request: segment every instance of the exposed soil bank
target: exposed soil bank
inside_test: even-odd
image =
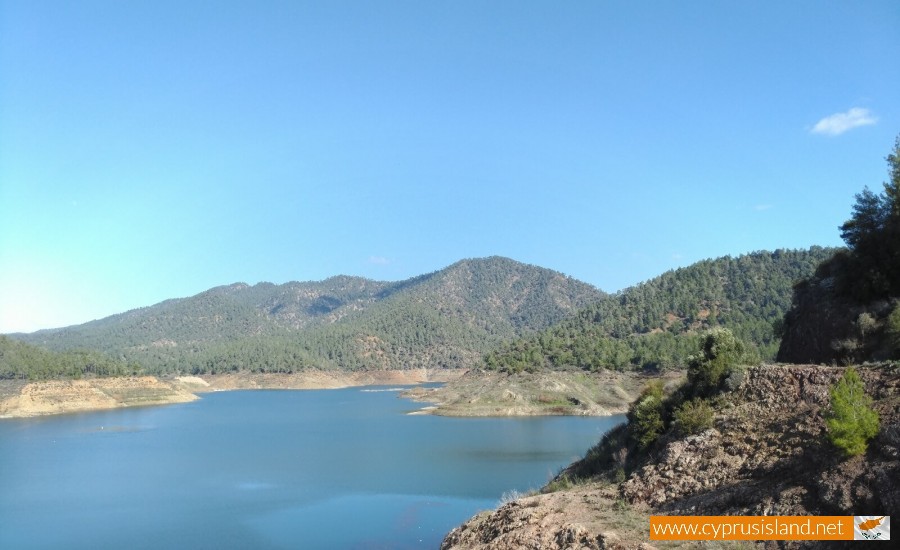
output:
[[[251,389],[328,389],[372,385],[417,384],[427,382],[444,382],[461,376],[464,371],[452,370],[413,369],[358,372],[324,371],[313,370],[291,374],[271,374],[241,373],[199,376],[187,376],[170,379],[162,379],[152,376],[100,378],[76,380],[22,381],[0,381],[0,418],[28,417],[134,406],[155,405],[188,402],[198,399],[197,393],[228,390]]]
[[[433,405],[411,414],[431,414],[449,416],[519,416],[564,415],[604,416],[623,413],[651,378],[640,374],[609,371],[590,373],[579,371],[524,373],[510,374],[487,371],[470,371],[464,375],[439,388],[414,388],[403,393],[402,396]],[[683,377],[681,373],[673,372],[663,375],[666,383],[675,384]]]
[[[353,371],[335,371],[311,370],[294,374],[244,373],[222,374],[185,377],[178,377],[179,383],[195,392],[248,389],[333,389],[358,386],[381,385],[408,385],[429,382],[447,382],[463,375],[464,370],[435,369],[410,369],[405,370]]]
[[[132,406],[168,404],[192,401],[199,398],[177,383],[160,380],[151,376],[122,377],[75,380],[56,380],[29,382],[28,383],[4,381],[0,382],[0,418],[25,417]]]

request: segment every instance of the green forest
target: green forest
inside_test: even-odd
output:
[[[23,379],[38,380],[62,378],[80,378],[88,376],[119,376],[139,373],[142,368],[138,365],[113,359],[106,355],[96,351],[76,350],[64,352],[54,352],[21,342],[15,340],[6,336],[0,335],[0,379]]]
[[[719,326],[728,328],[751,347],[759,359],[772,360],[778,350],[781,319],[791,305],[793,284],[812,274],[820,263],[833,255],[836,250],[814,247],[807,251],[778,250],[702,261],[687,267],[668,272],[656,278],[602,299],[581,311],[574,317],[531,337],[507,343],[500,349],[487,355],[484,362],[488,368],[512,371],[573,367],[588,370],[611,368],[616,370],[681,367],[696,349],[703,331]]]

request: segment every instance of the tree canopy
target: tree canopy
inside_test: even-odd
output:
[[[900,136],[897,137],[893,150],[886,158],[889,170],[889,180],[883,184],[883,191],[877,195],[867,187],[857,195],[851,218],[840,226],[841,236],[849,248],[852,277],[845,277],[844,287],[863,301],[900,295]]]
[[[704,336],[699,353],[690,356],[688,363],[688,383],[694,394],[703,397],[714,395],[725,383],[726,378],[733,374],[743,364],[747,362],[744,344],[728,329],[719,327],[710,331]]]

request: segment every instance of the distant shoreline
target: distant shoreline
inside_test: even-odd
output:
[[[636,373],[565,371],[509,374],[492,371],[429,369],[362,371],[310,370],[289,374],[239,372],[235,373],[164,378],[149,376],[114,377],[70,380],[22,381],[0,380],[0,419],[33,417],[140,406],[151,406],[190,402],[201,398],[204,393],[219,391],[276,389],[283,390],[337,389],[350,387],[416,385],[431,382],[444,382],[441,388],[417,387],[400,392],[401,397],[420,402],[424,405],[408,414],[466,417],[498,417],[563,415],[578,416],[605,416],[622,414],[647,381],[647,377]],[[669,384],[680,378],[682,373],[672,372],[664,377]]]
[[[12,380],[0,380],[0,419],[33,417],[140,406],[162,405],[189,402],[200,398],[198,394],[217,391],[256,389],[334,389],[350,387],[378,385],[406,385],[430,382],[446,382],[462,375],[466,371],[435,369],[412,369],[408,370],[362,371],[335,371],[311,370],[290,374],[240,372],[236,373],[166,378],[151,376],[112,377],[71,380],[20,381]]]

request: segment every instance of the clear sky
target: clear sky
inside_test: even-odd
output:
[[[855,193],[886,181],[886,157],[900,129],[900,1],[452,1],[81,1],[0,0],[0,334],[74,324],[234,282],[318,280],[340,273],[394,281],[442,268],[462,258],[501,255],[560,271],[612,292],[705,258],[764,250],[841,244],[837,226],[848,218]]]

